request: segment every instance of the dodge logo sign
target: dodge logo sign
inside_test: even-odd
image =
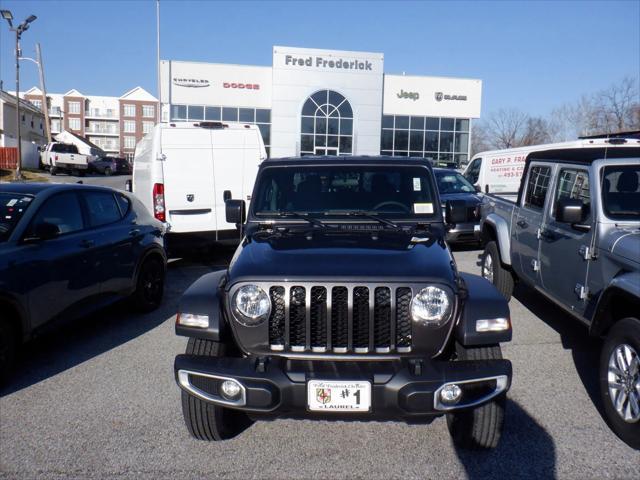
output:
[[[224,82],[223,84],[223,88],[239,89],[258,90],[260,89],[260,85],[258,84],[244,83],[228,82]]]
[[[187,194],[187,196],[186,197],[189,202],[193,202],[194,200],[194,194]]]

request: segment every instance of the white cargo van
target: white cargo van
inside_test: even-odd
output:
[[[254,125],[228,124],[217,122],[176,122],[156,125],[151,133],[145,136],[138,144],[135,152],[131,190],[145,205],[153,215],[167,224],[169,245],[187,244],[238,241],[239,235],[236,225],[225,222],[224,192],[228,190],[233,198],[249,201],[259,165],[266,157],[266,150],[258,127]]]
[[[532,151],[593,147],[605,147],[609,145],[624,146],[638,146],[638,139],[631,139],[614,138],[612,139],[583,139],[574,141],[539,145],[499,150],[481,152],[473,156],[463,173],[466,179],[482,192],[501,194],[505,196],[517,194],[520,184],[526,157]]]

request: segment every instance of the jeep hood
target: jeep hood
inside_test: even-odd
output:
[[[609,251],[610,254],[624,259],[628,263],[633,263],[637,266],[640,265],[640,230],[621,229],[611,231],[604,241],[603,240],[602,248]]]
[[[381,232],[376,235],[361,233],[354,234],[338,232],[312,234],[258,235],[248,238],[239,246],[229,266],[230,282],[266,279],[278,281],[301,279],[331,281],[361,280],[374,282],[397,281],[434,281],[453,284],[455,277],[455,263],[440,235],[412,235],[401,232]]]

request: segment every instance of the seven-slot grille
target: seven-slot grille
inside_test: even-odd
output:
[[[269,342],[271,350],[278,351],[330,353],[369,353],[410,352],[412,335],[410,313],[412,290],[408,287],[369,286],[299,285],[286,286],[271,286],[267,289],[273,305],[269,320]]]

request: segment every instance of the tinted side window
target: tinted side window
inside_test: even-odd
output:
[[[539,210],[543,209],[551,174],[551,168],[546,166],[532,166],[530,171],[524,203],[526,207]]]
[[[581,199],[586,207],[586,211],[590,211],[590,202],[589,179],[588,172],[583,170],[571,169],[562,169],[558,177],[558,183],[556,192],[554,205],[557,205],[558,200],[563,199]],[[555,211],[553,215],[555,219]]]
[[[33,234],[35,226],[42,223],[49,223],[58,226],[60,234],[72,233],[83,229],[83,221],[79,199],[75,193],[70,192],[66,193],[58,194],[47,200],[37,213],[30,226],[30,234]]]
[[[116,198],[118,202],[120,209],[122,217],[126,216],[129,211],[130,207],[130,203],[129,199],[125,196],[121,194],[116,194]]]
[[[113,194],[106,192],[85,192],[84,194],[89,214],[89,221],[91,226],[95,227],[115,222],[121,219],[120,211]]]

